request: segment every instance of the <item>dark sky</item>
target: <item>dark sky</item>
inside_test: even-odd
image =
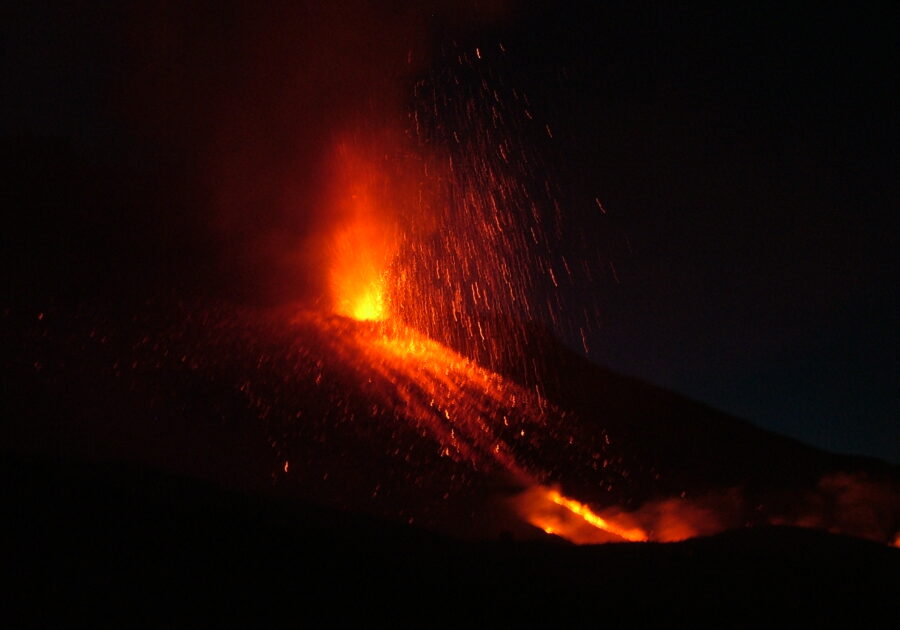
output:
[[[151,218],[141,208],[212,203],[202,189],[183,184],[199,177],[198,161],[241,147],[239,138],[222,143],[215,112],[252,112],[258,120],[292,120],[297,110],[307,112],[304,136],[289,143],[273,132],[247,127],[245,138],[268,156],[262,164],[231,162],[218,173],[259,169],[256,185],[233,190],[274,210],[258,220],[286,227],[266,184],[282,182],[281,169],[346,98],[340,56],[332,68],[308,63],[322,46],[338,45],[346,58],[374,58],[353,79],[368,98],[386,90],[379,80],[363,81],[392,66],[396,41],[427,49],[426,33],[458,35],[458,42],[506,46],[514,76],[555,130],[550,170],[576,224],[581,221],[617,269],[598,290],[602,325],[592,341],[593,359],[825,449],[900,460],[897,301],[898,122],[895,9],[857,5],[836,9],[776,3],[748,8],[606,4],[588,10],[554,5],[494,9],[477,26],[441,10],[408,21],[400,3],[373,11],[354,1],[331,42],[331,16],[317,17],[293,61],[294,31],[286,26],[269,33],[277,9],[254,21],[254,11],[235,3],[189,3],[184,11],[162,3],[141,12],[77,2],[44,9],[21,5],[4,21],[2,131],[8,172],[37,186],[49,172],[74,205],[55,213],[55,234],[47,235],[43,217],[18,217],[28,225],[6,243],[5,266],[27,254],[29,279],[55,277],[75,259],[92,258],[91,265],[144,271],[136,261],[161,248],[175,270],[199,251],[259,246],[241,225],[210,235],[201,213],[171,211]],[[86,209],[86,189],[104,183],[102,210]],[[259,51],[236,76],[217,67],[242,68],[241,49]],[[38,250],[18,244],[22,235],[42,233]],[[291,12],[298,33],[304,33],[304,13]],[[28,201],[39,206],[42,192],[30,191]],[[594,197],[608,213],[598,218]]]
[[[611,247],[620,283],[602,294],[603,324],[594,356],[599,362],[681,392],[765,426],[828,449],[900,459],[898,352],[897,254],[898,164],[897,49],[891,26],[898,16],[872,6],[835,9],[779,5],[744,8],[593,9],[579,15],[543,13],[530,24],[548,61],[535,60],[550,82],[562,67],[559,128],[571,136],[565,150],[578,181],[567,181],[569,189],[600,196],[608,213],[607,239],[628,239],[624,252]]]

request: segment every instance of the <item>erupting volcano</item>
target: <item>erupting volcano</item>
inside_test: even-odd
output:
[[[374,483],[371,494],[377,513],[443,531],[484,536],[508,529],[530,538],[529,526],[573,542],[674,541],[750,525],[783,524],[814,526],[889,543],[895,538],[897,507],[890,479],[875,473],[846,472],[789,443],[724,418],[711,428],[704,408],[677,413],[679,428],[660,424],[680,402],[655,393],[636,399],[625,393],[635,386],[620,379],[621,392],[604,374],[556,341],[566,308],[558,288],[579,283],[567,255],[554,251],[565,221],[548,185],[535,186],[529,165],[538,160],[492,104],[493,125],[469,127],[468,139],[454,121],[472,122],[483,102],[507,103],[486,79],[469,98],[413,115],[420,146],[428,147],[427,155],[391,140],[391,134],[344,135],[331,154],[326,204],[332,217],[319,240],[320,265],[327,273],[326,293],[316,310],[303,309],[289,318],[308,367],[286,370],[285,380],[341,383],[327,393],[330,421],[343,425],[367,416],[390,437],[380,447],[394,460],[385,466],[417,488],[415,500],[392,484]],[[300,415],[279,426],[271,437],[286,482],[314,456],[301,442]],[[514,93],[504,115],[527,118],[527,99]],[[430,104],[439,100],[433,78],[418,85]],[[477,50],[471,58],[461,54],[460,65],[467,70],[485,55]],[[273,403],[254,393],[253,403],[268,415]],[[665,436],[683,429],[697,445]],[[799,478],[787,472],[797,461],[807,461]],[[413,432],[414,449],[399,437]],[[861,513],[859,501],[877,503]],[[698,443],[721,452],[703,454]],[[634,400],[632,409],[620,404],[623,397]],[[407,504],[383,496],[407,496]],[[425,486],[419,465],[427,469]]]
[[[527,526],[578,543],[621,541],[674,541],[736,527],[771,523],[815,526],[892,543],[895,511],[888,478],[833,470],[808,452],[744,426],[701,429],[709,412],[695,407],[699,442],[746,452],[719,455],[733,463],[721,478],[710,478],[710,465],[667,450],[646,428],[622,424],[621,413],[637,414],[656,394],[626,410],[598,396],[622,397],[633,386],[622,381],[623,392],[607,385],[608,379],[537,326],[518,319],[531,309],[528,287],[513,285],[512,263],[521,275],[540,270],[557,282],[540,249],[510,257],[521,230],[536,236],[535,224],[517,220],[515,203],[503,210],[497,199],[514,202],[517,188],[488,168],[484,179],[456,181],[461,166],[450,163],[439,183],[391,186],[398,181],[391,157],[343,141],[336,152],[328,198],[336,218],[321,240],[327,289],[326,308],[275,315],[256,339],[277,331],[284,349],[274,355],[260,354],[258,366],[269,363],[279,387],[272,391],[265,378],[250,374],[240,388],[263,419],[276,453],[281,483],[350,509],[366,511],[450,533],[480,536],[515,530],[519,536],[534,537]],[[327,461],[310,442],[333,445],[335,427],[367,442],[337,457]],[[339,462],[371,458],[376,454],[387,459],[379,468],[393,481],[359,478]],[[448,191],[468,191],[453,211],[429,215],[441,202],[432,196]],[[780,477],[788,458],[809,459],[805,481]],[[863,495],[879,504],[863,515],[857,503]],[[324,401],[313,414],[303,409],[313,397]],[[461,269],[472,282],[461,286],[453,269]],[[617,410],[607,421],[602,409]],[[198,364],[213,366],[212,355]],[[420,165],[406,157],[404,165]]]
[[[372,405],[370,413],[391,423],[403,422],[421,430],[439,454],[472,471],[507,480],[511,487],[527,494],[528,502],[518,501],[521,518],[550,533],[580,541],[648,540],[641,528],[621,528],[591,512],[589,508],[539,484],[548,475],[538,467],[526,467],[517,460],[528,455],[522,444],[546,440],[545,434],[565,431],[566,413],[541,396],[540,387],[526,388],[418,331],[397,313],[415,314],[413,321],[421,321],[422,309],[430,306],[431,325],[449,327],[463,315],[461,303],[446,302],[442,309],[433,295],[429,298],[414,289],[416,274],[400,267],[401,246],[417,252],[416,261],[440,272],[441,264],[452,264],[452,257],[425,259],[425,246],[413,239],[422,237],[423,229],[403,231],[402,222],[410,220],[410,211],[401,212],[402,207],[425,212],[434,202],[422,209],[392,190],[392,178],[384,170],[388,161],[374,159],[358,147],[343,140],[335,153],[329,200],[336,218],[323,242],[328,292],[332,315],[306,311],[293,317],[300,339],[316,338],[328,348],[323,353],[354,373],[365,386]],[[502,251],[478,251],[478,244],[466,242],[458,234],[446,239],[466,246],[451,253],[467,257],[458,261],[486,287],[494,287]],[[516,338],[514,329],[487,340],[482,323],[473,319],[485,348],[495,348]],[[495,202],[493,222],[499,227],[502,216],[510,232],[517,226],[514,217],[499,210]],[[423,221],[419,216],[416,221],[430,225],[433,231],[459,228],[460,220],[441,227],[432,216]],[[489,300],[489,293],[481,294],[477,280],[468,287],[475,302]],[[580,437],[595,450],[603,450],[602,435]],[[445,289],[458,295],[460,290],[447,275]],[[283,473],[289,474],[293,457],[284,460]],[[432,282],[419,290],[437,292]]]
[[[249,591],[245,581],[293,606],[299,591],[322,603],[333,590],[381,604],[420,596],[439,606],[495,608],[495,590],[525,618],[533,602],[606,618],[614,606],[594,609],[597,594],[622,594],[629,619],[654,597],[665,618],[686,598],[705,608],[723,573],[739,586],[729,602],[771,580],[774,561],[813,577],[846,549],[824,580],[851,582],[870,564],[894,569],[900,538],[900,473],[881,460],[825,452],[635,378],[621,376],[590,359],[603,338],[601,294],[620,283],[613,252],[606,251],[602,181],[580,181],[575,162],[602,161],[585,146],[559,161],[560,140],[549,97],[531,98],[516,72],[552,65],[552,58],[525,62],[486,27],[508,10],[491,2],[475,28],[454,23],[451,10],[437,2],[447,25],[401,3],[387,12],[366,3],[301,3],[261,11],[238,2],[211,24],[173,8],[133,15],[132,72],[113,71],[128,133],[105,162],[63,158],[64,150],[13,151],[23,174],[16,198],[23,218],[37,217],[5,265],[12,296],[2,303],[4,480],[16,541],[23,540],[24,587],[40,590],[96,565],[108,579],[51,592],[118,592],[120,575],[144,574],[191,595],[208,574],[216,594]],[[768,599],[789,602],[797,583],[775,581]],[[859,582],[878,600],[889,585],[870,575]],[[522,46],[535,23],[502,30]],[[654,312],[669,307],[665,296],[646,296]],[[154,591],[136,589],[127,596],[152,603]]]
[[[266,479],[274,480],[279,492],[452,535],[487,539],[506,533],[518,538],[560,537],[575,543],[676,541],[737,528],[770,524],[815,527],[892,544],[898,531],[897,480],[892,471],[819,452],[668,393],[607,372],[563,345],[558,336],[577,331],[582,340],[592,314],[585,309],[574,323],[562,289],[590,290],[591,264],[560,244],[570,229],[550,184],[536,179],[537,152],[528,144],[529,131],[513,132],[531,117],[527,98],[478,67],[488,51],[460,51],[456,72],[419,81],[409,133],[377,131],[364,123],[334,138],[322,158],[320,190],[311,199],[317,220],[291,259],[316,272],[318,295],[278,308],[238,306],[222,301],[151,299],[119,325],[108,307],[87,303],[37,314],[11,309],[4,312],[18,364],[33,366],[22,387],[39,392],[59,381],[76,353],[111,381],[126,407],[148,400],[151,415],[190,428],[191,391],[209,391],[214,404],[203,414],[264,437]],[[135,457],[171,467],[170,446],[134,444]],[[475,86],[452,99],[445,92],[447,84]],[[228,480],[245,474],[224,462]],[[103,410],[88,426],[108,423]],[[457,72],[480,78],[460,82]]]

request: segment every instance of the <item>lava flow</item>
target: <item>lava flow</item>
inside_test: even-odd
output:
[[[528,506],[524,513],[529,522],[543,529],[546,533],[560,536],[577,543],[586,543],[607,542],[610,536],[598,535],[597,529],[630,542],[639,542],[648,540],[647,533],[638,527],[615,522],[608,518],[603,518],[591,510],[589,506],[562,495],[558,489],[538,486],[526,492],[520,501],[520,505]],[[559,505],[564,511],[553,508]]]
[[[538,395],[402,324],[391,320],[372,324],[305,313],[298,316],[294,323],[308,338],[310,327],[316,327],[327,345],[326,354],[345,367],[353,366],[359,380],[367,382],[367,393],[375,415],[405,422],[425,432],[436,445],[440,456],[487,475],[502,478],[521,495],[516,500],[517,510],[531,525],[576,542],[596,542],[616,540],[645,541],[648,535],[638,528],[617,524],[612,518],[602,518],[585,505],[541,484],[548,474],[521,463],[535,446],[533,434],[549,442],[564,429],[565,415]],[[546,497],[543,502],[535,500],[538,495]]]

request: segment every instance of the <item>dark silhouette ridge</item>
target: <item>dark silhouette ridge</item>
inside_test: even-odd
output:
[[[299,502],[224,491],[215,486],[130,465],[91,464],[60,458],[22,457],[4,453],[0,486],[5,505],[4,570],[7,582],[5,618],[38,625],[103,620],[153,625],[218,620],[262,625],[353,620],[415,622],[440,611],[442,621],[459,623],[474,619],[508,622],[612,622],[700,620],[738,625],[777,620],[808,624],[861,623],[895,615],[900,551],[869,542],[808,530],[760,528],[672,544],[626,544],[585,547],[509,540],[461,542],[410,528]]]

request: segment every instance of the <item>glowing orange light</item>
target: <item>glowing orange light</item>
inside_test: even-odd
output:
[[[336,153],[336,164],[330,201],[336,219],[332,231],[330,245],[326,252],[329,268],[329,286],[333,309],[336,313],[359,320],[383,320],[388,318],[388,301],[386,287],[387,270],[398,248],[398,240],[394,214],[384,194],[386,176],[379,169],[378,162],[358,147],[345,143],[339,143]]]
[[[588,506],[561,494],[559,490],[536,485],[524,493],[518,500],[518,508],[523,517],[530,523],[547,533],[559,536],[577,544],[599,543],[623,540],[633,542],[648,541],[648,534],[638,527],[606,517],[602,517],[591,510]]]
[[[553,502],[564,507],[595,527],[614,534],[626,540],[634,542],[647,540],[647,536],[643,531],[638,528],[627,528],[618,526],[601,517],[596,514],[587,506],[576,501],[563,496],[557,490],[551,490],[548,497]]]
[[[388,264],[391,251],[390,242],[385,242],[385,235],[378,227],[360,218],[337,232],[334,242],[333,260],[330,275],[330,286],[334,302],[334,312],[359,320],[382,320],[387,318],[387,303],[385,295],[385,270]]]

